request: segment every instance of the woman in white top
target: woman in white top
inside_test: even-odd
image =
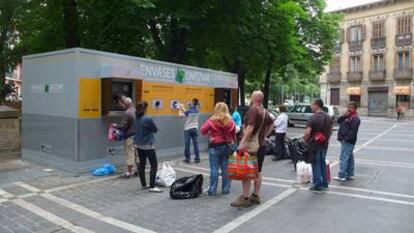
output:
[[[274,122],[275,130],[276,134],[275,139],[275,143],[277,151],[277,157],[281,158],[285,158],[286,156],[286,149],[284,143],[285,136],[287,131],[288,123],[288,116],[286,113],[286,108],[284,105],[280,105],[282,106],[279,106],[279,110],[280,114]]]

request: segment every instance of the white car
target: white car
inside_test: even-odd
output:
[[[311,106],[307,104],[302,104],[300,105],[295,105],[292,110],[287,113],[289,117],[289,126],[293,127],[296,125],[306,125],[307,122],[309,118],[313,113],[312,114]],[[336,106],[329,105],[325,105],[323,109],[324,112],[328,113],[328,114],[332,119],[334,123],[336,125],[336,121],[340,115],[339,108]]]

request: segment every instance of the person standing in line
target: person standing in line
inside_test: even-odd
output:
[[[155,140],[154,135],[158,130],[153,120],[145,115],[147,110],[148,104],[146,101],[140,101],[136,107],[135,134],[135,144],[137,148],[140,163],[139,164],[139,174],[142,187],[143,190],[149,189],[150,192],[163,192],[159,188],[155,187],[155,182],[158,165],[157,158],[154,146]],[[146,162],[148,158],[151,166],[150,171],[150,184],[148,187],[146,181],[145,172]]]
[[[180,117],[184,117],[186,118],[184,126],[184,131],[185,149],[184,153],[185,157],[184,162],[186,163],[190,163],[191,159],[190,146],[192,140],[194,146],[195,162],[196,163],[200,163],[200,159],[198,141],[197,139],[198,137],[199,111],[199,101],[197,98],[193,98],[192,102],[190,105],[189,109],[187,110],[183,107],[179,107],[179,115]]]
[[[132,171],[133,167],[136,163],[136,158],[135,153],[134,142],[135,128],[134,130],[135,113],[135,109],[132,104],[132,99],[128,97],[123,96],[119,103],[125,110],[122,117],[122,122],[118,125],[115,126],[122,130],[125,134],[124,144],[125,158],[127,169],[119,178],[130,178],[135,175]]]
[[[209,155],[210,171],[210,183],[208,193],[209,196],[216,196],[216,193],[218,182],[219,173],[218,170],[220,166],[222,178],[222,193],[225,195],[230,193],[231,181],[228,177],[227,172],[228,158],[230,149],[234,146],[236,127],[229,113],[227,105],[223,102],[218,102],[215,106],[214,113],[203,125],[200,130],[201,134],[205,135],[209,135],[209,147],[208,151]]]
[[[264,98],[262,91],[253,91],[251,98],[251,104],[244,118],[243,124],[245,127],[243,131],[243,135],[238,148],[239,152],[247,152],[251,155],[256,155],[258,164],[259,178],[254,181],[254,192],[250,195],[251,180],[242,180],[242,194],[236,200],[231,203],[231,206],[245,208],[255,204],[260,204],[261,200],[260,201],[261,175],[265,154],[265,148],[263,145],[265,141],[265,137],[269,135],[273,129],[273,122],[268,112],[262,106]]]
[[[328,147],[329,140],[332,134],[333,128],[332,120],[330,116],[323,111],[324,104],[321,99],[317,99],[312,103],[311,107],[313,114],[308,120],[304,134],[304,138],[305,142],[309,144],[311,149],[310,159],[309,159],[312,165],[313,179],[313,185],[309,190],[317,192],[325,191],[328,187],[328,183],[326,175],[326,155]]]
[[[282,104],[279,108],[280,113],[276,120],[274,122],[275,131],[276,135],[275,136],[275,140],[276,148],[278,153],[276,154],[281,158],[286,158],[286,154],[285,139],[286,134],[288,125],[288,116],[286,113],[286,107]],[[275,161],[278,158],[274,158]]]
[[[360,119],[356,111],[358,106],[352,102],[347,105],[347,112],[338,119],[337,121],[340,126],[338,132],[338,140],[341,144],[340,165],[338,176],[333,179],[340,181],[352,180],[355,178],[354,169],[355,171],[354,156],[353,151],[357,140],[357,136],[361,120]]]
[[[230,111],[232,115],[232,118],[236,125],[236,142],[234,143],[238,144],[238,141],[240,137],[242,129],[242,122],[241,117],[237,110],[233,107],[230,107]]]

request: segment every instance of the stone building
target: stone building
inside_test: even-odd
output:
[[[337,42],[334,58],[321,77],[320,83],[321,87],[321,98],[331,105],[345,105],[350,101],[354,101],[360,106],[359,111],[361,115],[380,116],[386,116],[391,117],[395,116],[397,108],[403,106],[406,116],[414,117],[414,111],[413,52],[413,28],[414,0],[383,0],[374,3],[338,10],[344,16],[341,25],[340,36]]]

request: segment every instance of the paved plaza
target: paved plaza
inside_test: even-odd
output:
[[[123,180],[113,176],[102,178],[95,178],[88,175],[73,177],[57,172],[45,172],[41,166],[28,166],[18,171],[8,171],[0,174],[0,233],[12,233],[34,232],[38,233],[95,232],[115,233],[140,232],[176,233],[181,232],[249,232],[271,233],[275,232],[288,233],[381,233],[414,233],[414,122],[410,121],[397,122],[391,119],[377,118],[363,118],[356,150],[356,180],[343,183],[332,180],[329,191],[320,195],[308,190],[309,186],[298,184],[292,163],[286,160],[274,162],[268,156],[265,162],[262,204],[246,209],[232,208],[229,203],[240,194],[241,182],[233,181],[231,195],[211,197],[204,194],[200,198],[189,200],[173,200],[169,198],[169,188],[159,195],[140,190],[138,178]],[[205,189],[209,184],[207,155],[204,155],[201,164],[184,164],[177,158],[170,161],[179,177],[194,174],[203,174]],[[331,162],[331,172],[334,177],[338,171],[339,143],[335,140],[336,132],[330,143],[328,158]],[[303,134],[303,128],[289,128],[288,136],[293,137]]]

